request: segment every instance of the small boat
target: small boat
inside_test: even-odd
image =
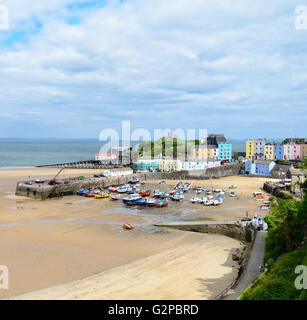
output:
[[[202,199],[195,196],[189,200],[191,201],[189,202],[194,203],[202,203],[200,202]]]
[[[121,197],[118,193],[117,195],[113,195],[111,196],[111,200],[116,201],[116,200],[120,200],[121,198]]]
[[[268,210],[269,209],[269,205],[261,205],[260,208],[260,210]]]
[[[77,191],[77,195],[83,196],[85,194],[85,190],[84,189],[80,189]],[[88,189],[86,193],[90,192],[88,191]]]
[[[118,188],[117,191],[119,193],[126,193],[127,192],[127,188],[125,187],[120,187],[122,188]]]
[[[158,183],[160,184],[166,184],[166,181],[163,180]]]
[[[171,199],[174,201],[180,201],[184,199],[184,196],[181,194],[176,194],[172,196],[171,195]]]
[[[216,205],[214,206],[222,204],[223,200],[222,202],[222,199],[215,199],[217,200],[213,200],[213,205]]]
[[[89,192],[84,195],[87,197],[95,197],[97,193],[92,191]]]
[[[142,185],[146,184],[146,182],[144,181],[142,181],[141,184]]]
[[[204,191],[208,188],[205,187],[200,188],[203,190],[201,191]]]
[[[136,193],[136,190],[133,188],[128,188],[126,191],[127,194],[132,194]]]
[[[196,190],[198,191],[195,193],[200,194],[202,193],[202,190]]]
[[[95,194],[95,198],[98,199],[102,199],[111,197],[110,196],[110,194],[108,193],[102,193],[100,194]]]
[[[214,204],[214,200],[206,200],[202,203],[206,206],[209,206]]]
[[[211,194],[211,192],[212,191],[208,190],[206,192],[207,195]]]
[[[140,195],[143,196],[150,196],[151,192],[150,190],[147,190],[139,192]]]
[[[235,192],[230,192],[229,195],[231,197],[235,197],[236,196]]]
[[[129,205],[133,204],[137,201],[141,200],[143,198],[139,195],[132,195],[132,196],[121,199],[123,200],[121,201],[125,204],[131,204]]]
[[[160,197],[162,198],[166,198],[170,195],[168,193],[164,192],[162,193],[161,193]]]
[[[171,190],[169,193],[171,195],[175,194],[177,192],[175,190]]]
[[[155,206],[156,202],[156,200],[152,198],[149,198],[147,201],[147,205],[150,206]]]
[[[160,198],[162,194],[162,192],[155,192],[151,195],[155,198]]]
[[[31,182],[33,181],[25,181],[25,184],[30,185],[34,184]]]
[[[135,201],[135,203],[133,204],[138,205],[147,205],[147,199],[145,198],[146,199],[142,199]]]
[[[234,189],[238,187],[235,185],[231,185],[230,184],[229,189]]]
[[[166,207],[168,204],[168,200],[166,199],[164,200],[163,200],[159,202],[158,202],[154,205],[157,207]]]
[[[215,193],[219,193],[223,191],[220,189],[214,189],[213,192]]]
[[[113,193],[117,192],[117,188],[113,187],[109,187],[108,190],[111,192],[115,192]]]
[[[35,183],[40,184],[44,183],[45,181],[40,179],[36,179],[35,182]]]
[[[125,223],[127,222],[123,223],[123,228],[129,230],[131,230],[135,228],[135,226],[127,223]]]
[[[139,183],[139,179],[134,179],[136,180],[132,180],[128,181],[128,184],[135,184]]]

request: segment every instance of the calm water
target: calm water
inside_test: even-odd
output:
[[[0,141],[0,167],[28,167],[40,165],[52,164],[66,162],[86,160],[94,160],[96,155],[105,142],[93,141],[19,141]]]
[[[100,141],[0,141],[0,168],[13,167],[30,167],[39,165],[43,165],[86,160],[94,160],[95,154],[99,152],[104,143]],[[245,142],[231,141],[228,142],[233,143],[233,152],[240,152],[245,151]],[[133,146],[135,143],[131,143]]]

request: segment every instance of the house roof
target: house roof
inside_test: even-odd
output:
[[[267,165],[271,164],[271,163],[275,161],[269,160],[255,160],[254,163],[258,164]]]
[[[291,166],[290,165],[286,165],[276,164],[272,170],[273,171],[287,172]]]

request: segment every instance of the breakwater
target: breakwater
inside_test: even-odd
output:
[[[255,235],[255,230],[251,227],[242,225],[236,222],[220,222],[210,221],[206,222],[200,221],[201,222],[193,221],[189,222],[168,222],[155,224],[155,226],[160,227],[165,227],[179,229],[179,230],[197,232],[211,234],[219,234],[233,238],[242,241],[249,243],[253,242]]]

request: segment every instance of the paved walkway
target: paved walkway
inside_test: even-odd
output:
[[[265,248],[265,240],[266,232],[264,231],[257,232],[255,241],[252,249],[250,253],[250,256],[247,267],[241,276],[238,285],[228,293],[230,294],[223,299],[228,300],[233,300],[241,295],[244,290],[251,285],[252,281],[254,280],[261,274],[259,268],[260,265],[263,265],[263,260]]]

